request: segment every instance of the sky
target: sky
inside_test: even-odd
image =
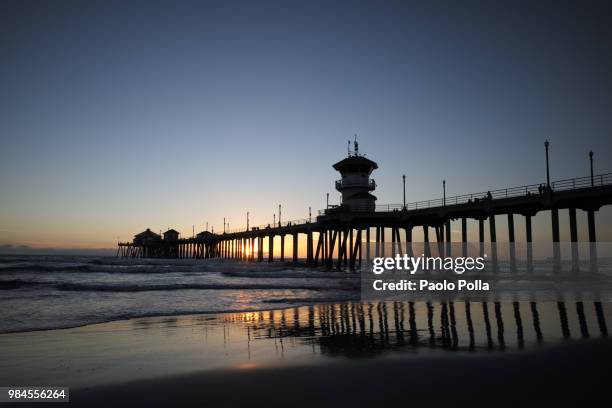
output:
[[[595,173],[612,172],[612,15],[609,2],[571,1],[462,2],[358,1],[211,2],[203,1],[2,1],[0,13],[0,245],[63,248],[108,248],[149,227],[155,231],[175,228],[187,237],[207,224],[220,232],[225,216],[231,228],[245,226],[247,210],[253,225],[269,223],[281,203],[284,220],[304,218],[325,206],[325,196],[329,191],[332,203],[340,198],[332,183],[340,176],[330,166],[346,156],[347,141],[357,134],[361,151],[380,165],[373,175],[379,204],[402,203],[402,174],[406,174],[407,202],[441,197],[441,180],[446,179],[448,196],[545,181],[544,139],[550,140],[550,167],[552,180],[589,175],[588,150],[594,150]],[[612,211],[605,207],[599,214],[599,240],[612,240]],[[541,215],[536,237],[550,236],[549,216]],[[579,216],[581,238],[586,236],[584,213]],[[567,233],[565,210],[562,215],[562,239]]]

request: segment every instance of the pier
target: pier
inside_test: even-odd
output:
[[[550,213],[552,227],[550,234],[556,268],[560,263],[560,237],[559,212],[568,210],[573,264],[576,269],[578,264],[577,209],[587,213],[591,266],[596,269],[596,213],[603,206],[612,204],[612,173],[554,181],[547,178],[546,182],[409,203],[376,205],[376,196],[371,194],[377,183],[368,177],[379,165],[359,154],[357,141],[355,150],[333,167],[342,174],[342,179],[335,182],[336,189],[342,193],[342,204],[320,210],[315,220],[311,218],[281,222],[279,213],[279,220],[271,224],[242,228],[216,233],[204,231],[190,238],[180,238],[175,230],[168,230],[163,237],[149,230],[135,236],[133,242],[119,242],[117,256],[125,257],[210,259],[218,258],[249,262],[290,262],[314,266],[354,270],[366,259],[376,256],[385,256],[385,242],[393,244],[392,249],[412,255],[413,229],[419,228],[423,230],[425,256],[430,254],[430,227],[435,233],[435,237],[431,237],[440,252],[450,255],[452,223],[460,222],[462,253],[467,254],[467,221],[475,219],[478,223],[478,240],[482,254],[485,242],[492,244],[490,258],[495,269],[497,262],[497,234],[495,216],[506,215],[508,226],[507,240],[510,244],[510,262],[515,261],[515,216],[525,217],[528,268],[533,261],[532,248],[532,217],[543,211]],[[300,237],[306,236],[306,258],[299,258]],[[286,240],[292,240],[292,253],[285,253]],[[275,251],[275,241],[278,236],[281,247]]]

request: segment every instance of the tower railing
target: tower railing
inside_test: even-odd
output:
[[[357,187],[366,187],[372,190],[376,188],[376,184],[374,179],[368,179],[368,180],[364,182],[358,181],[344,180],[340,179],[342,180],[336,180],[335,183],[335,187],[338,191],[344,188]]]

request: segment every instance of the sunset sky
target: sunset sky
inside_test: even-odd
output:
[[[402,203],[402,174],[406,173],[408,202],[441,197],[441,179],[447,179],[447,196],[545,181],[544,139],[551,140],[551,179],[589,175],[588,150],[595,151],[595,173],[612,173],[612,15],[609,2],[400,2],[122,1],[2,1],[0,13],[0,244],[71,248],[109,248],[148,227],[156,231],[172,227],[187,235],[202,230],[207,222],[219,232],[226,216],[231,228],[244,226],[248,210],[252,225],[268,223],[282,203],[284,220],[304,218],[325,206],[325,193],[336,204],[340,195],[332,187],[338,175],[330,166],[345,156],[347,141],[357,133],[361,151],[380,165],[373,175],[379,204]],[[612,209],[599,212],[598,239],[612,241]],[[549,216],[538,216],[536,238],[550,237]],[[562,238],[568,236],[566,211],[562,213]],[[586,238],[585,216],[580,214],[580,238]]]

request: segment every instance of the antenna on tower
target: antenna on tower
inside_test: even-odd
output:
[[[354,138],[354,152],[355,156],[356,156],[360,155],[358,153],[358,147],[357,136],[355,133]]]
[[[351,142],[350,140],[346,141],[348,142],[347,149],[347,153],[349,157],[351,156],[351,152],[350,148]]]

